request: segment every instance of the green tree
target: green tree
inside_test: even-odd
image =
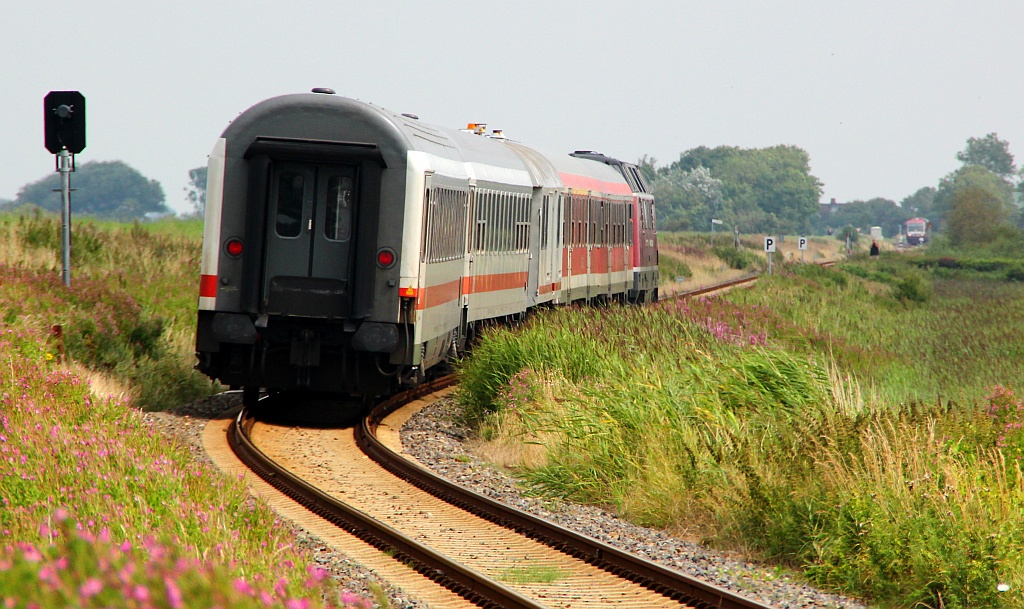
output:
[[[1008,226],[1009,211],[985,189],[969,188],[956,192],[955,197],[955,204],[948,217],[946,233],[951,244],[955,247],[983,245],[993,242],[997,235]]]
[[[900,201],[900,206],[909,213],[908,218],[912,217],[917,217],[930,218],[934,210],[934,200],[938,189],[931,187],[924,187]]]
[[[1012,203],[1012,188],[998,175],[982,166],[968,165],[943,180],[941,203],[946,207],[945,220],[945,232],[954,247],[988,244],[993,241],[999,234],[1013,229],[1016,210]]]
[[[980,189],[988,192],[993,200],[998,201],[1009,208],[1013,201],[1012,186],[995,173],[980,165],[966,165],[941,179],[934,199],[933,212],[934,218],[928,218],[941,230],[946,230],[949,216],[957,202],[957,193],[963,191],[974,188]]]
[[[189,170],[189,184],[185,189],[187,199],[192,203],[194,210],[194,214],[201,217],[205,214],[207,177],[208,166],[202,166]]]
[[[982,138],[969,138],[963,151],[957,153],[956,158],[967,166],[977,166],[984,167],[1004,180],[1008,182],[1014,177],[1017,171],[1013,156],[1009,151],[1009,143],[998,138],[997,134],[993,132]]]
[[[99,218],[125,221],[141,218],[150,213],[169,213],[161,185],[155,180],[148,180],[137,171],[121,161],[102,162],[92,161],[78,166],[72,176],[72,212]],[[36,182],[25,185],[17,194],[16,205],[34,204],[46,210],[59,213],[61,209],[60,176],[54,173]]]
[[[657,175],[651,187],[659,208],[658,220],[659,227],[665,230],[702,230],[709,229],[711,219],[721,210],[722,198],[722,182],[711,176],[710,171],[701,165],[692,170],[676,168],[667,170]]]
[[[682,172],[692,172],[701,167],[708,169],[711,177],[721,182],[721,200],[716,209],[699,210],[702,217],[697,227],[711,221],[708,213],[712,213],[728,225],[737,224],[748,232],[802,232],[810,228],[810,220],[817,214],[821,195],[821,183],[810,173],[809,156],[804,150],[794,146],[778,146],[762,149],[746,149],[724,146],[713,148],[701,146],[682,153],[677,161],[666,167],[658,169],[657,180],[667,179]]]

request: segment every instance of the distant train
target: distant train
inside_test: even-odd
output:
[[[252,403],[263,389],[377,396],[420,381],[431,367],[464,350],[468,339],[488,320],[520,318],[532,307],[581,301],[652,301],[658,299],[658,256],[654,198],[637,167],[590,151],[548,156],[474,124],[465,130],[430,126],[411,114],[400,114],[316,88],[313,93],[281,96],[257,104],[238,116],[216,142],[209,160],[196,348],[199,371],[227,385],[242,388],[245,401]]]
[[[913,218],[905,221],[905,233],[908,245],[920,245],[928,242],[928,238],[927,230],[928,224],[928,220],[924,218]]]

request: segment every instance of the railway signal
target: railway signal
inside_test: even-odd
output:
[[[86,146],[85,129],[85,98],[79,91],[51,91],[44,98],[44,144],[47,150],[56,155],[57,171],[61,173],[63,269],[63,281],[66,286],[70,286],[70,226],[71,222],[70,199],[70,173],[74,171],[74,155],[81,152]]]
[[[805,262],[805,252],[808,248],[808,241],[806,237],[800,236],[798,239],[798,248],[801,253],[801,263]]]
[[[764,244],[764,250],[768,255],[768,275],[772,274],[772,255],[776,250],[776,242],[774,236],[766,236]]]

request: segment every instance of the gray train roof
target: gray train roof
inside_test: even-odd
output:
[[[460,162],[472,162],[525,171],[526,167],[520,157],[496,140],[431,125],[415,119],[365,102],[330,94],[305,93],[279,96],[258,103],[241,113],[222,134],[228,141],[229,155],[241,155],[256,138],[287,138],[299,140],[376,144],[385,157],[399,155],[404,158],[408,151],[418,151]]]
[[[414,117],[391,111],[376,105],[332,94],[303,93],[278,96],[258,103],[240,114],[222,134],[228,144],[228,156],[243,156],[257,138],[282,138],[323,142],[363,143],[377,146],[387,166],[404,166],[409,152],[413,151],[477,167],[477,175],[480,167],[493,167],[528,174],[532,186],[558,188],[564,186],[559,173],[568,173],[613,183],[622,182],[622,175],[603,163],[572,157],[568,154],[548,155],[521,144],[423,122]]]

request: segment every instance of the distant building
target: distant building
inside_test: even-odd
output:
[[[830,203],[819,203],[820,207],[819,212],[820,210],[821,215],[826,217],[832,214],[841,206],[847,204],[844,202],[838,202],[836,198],[831,198]]]

